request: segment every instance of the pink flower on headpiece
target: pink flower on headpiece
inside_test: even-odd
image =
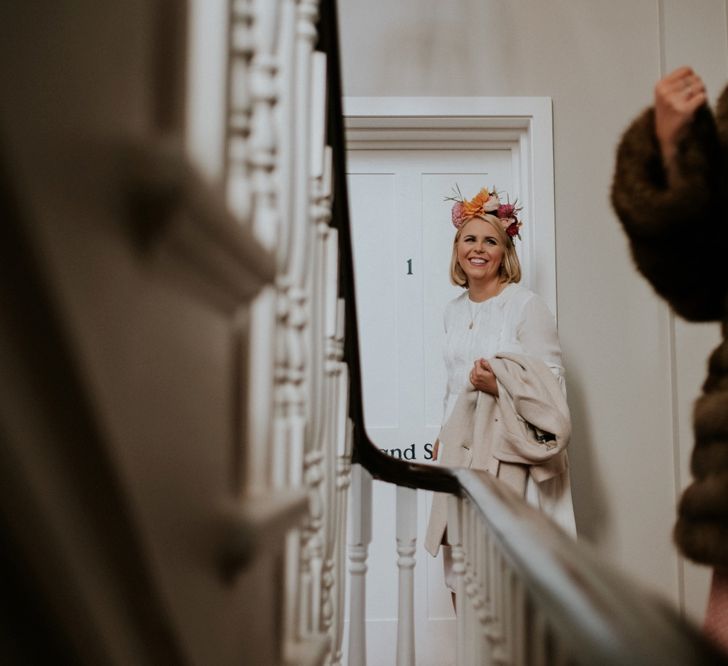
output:
[[[490,214],[497,217],[505,232],[511,239],[515,237],[520,238],[520,229],[522,225],[517,216],[522,208],[517,205],[517,201],[502,204],[495,188],[491,191],[483,187],[470,201],[464,197],[457,186],[455,186],[453,195],[444,199],[454,202],[451,211],[452,224],[459,230],[465,222],[475,217],[480,217],[486,214]]]
[[[462,225],[466,219],[463,202],[458,201],[453,204],[452,209],[452,223],[458,230]]]
[[[514,217],[515,205],[510,203],[506,204],[502,204],[498,207],[497,212],[497,216],[500,218],[504,218],[506,219]]]
[[[483,207],[483,212],[490,213],[497,212],[501,206],[499,198],[497,194],[494,190],[486,202]]]
[[[514,220],[505,228],[505,230],[508,236],[512,238],[516,236],[520,237],[519,231],[522,224]]]

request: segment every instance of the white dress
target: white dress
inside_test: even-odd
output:
[[[443,422],[447,420],[461,391],[469,384],[469,376],[475,360],[481,358],[487,359],[502,351],[536,357],[543,361],[558,378],[565,393],[564,372],[555,320],[544,300],[533,292],[517,284],[509,284],[498,295],[480,303],[470,302],[468,290],[447,304],[444,315],[446,339],[444,353],[447,376]],[[538,487],[530,477],[527,484],[526,499],[549,515],[569,533],[576,535],[575,525],[568,470],[546,484],[553,484],[554,488]]]
[[[447,304],[444,314],[444,322],[446,337],[444,354],[447,376],[443,422],[448,418],[460,392],[468,386],[470,373],[477,358],[489,359],[499,352],[517,353],[536,357],[544,361],[559,379],[563,387],[563,370],[560,348],[554,318],[544,301],[533,292],[517,284],[509,284],[498,295],[480,303],[471,302],[468,290]]]

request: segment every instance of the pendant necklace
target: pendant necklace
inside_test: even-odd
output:
[[[475,303],[468,298],[468,302],[469,310],[471,315],[470,322],[468,328],[470,330],[472,330],[475,322],[480,314],[484,302]]]

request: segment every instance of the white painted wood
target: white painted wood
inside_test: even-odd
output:
[[[293,155],[295,170],[292,186],[291,233],[288,237],[290,256],[287,268],[288,278],[291,284],[303,284],[308,267],[306,262],[311,198],[311,100],[313,91],[312,56],[316,35],[315,22],[318,16],[318,0],[298,0],[296,7],[295,55],[294,62],[295,70]]]
[[[339,545],[344,537],[342,533],[337,531],[342,524],[343,506],[346,500],[342,493],[342,484],[347,483],[340,475],[349,473],[346,461],[341,461],[340,454],[345,449],[346,433],[344,426],[349,404],[341,399],[348,397],[348,392],[341,385],[341,374],[345,367],[343,360],[343,337],[338,336],[344,330],[334,325],[325,337],[326,349],[324,370],[328,386],[328,400],[327,429],[324,441],[326,456],[325,472],[329,481],[325,497],[326,505],[326,519],[324,527],[324,552],[325,556],[322,585],[321,631],[329,636],[331,645],[329,656],[331,658],[336,648],[336,634],[334,630],[335,614],[339,614],[343,621],[343,608],[337,605],[336,576],[336,559],[339,554]],[[324,312],[326,320],[337,321],[337,312],[340,304],[335,295],[333,299],[328,299],[323,293],[322,300],[334,313]],[[336,291],[338,274],[335,270],[327,281],[327,292]],[[338,234],[332,229],[332,247],[328,248],[328,253],[337,252]]]
[[[279,186],[277,199],[280,207],[282,225],[288,230],[292,224],[294,205],[294,172],[298,164],[295,158],[296,147],[295,142],[297,120],[295,96],[297,88],[296,67],[296,0],[281,0],[280,34],[276,56],[280,73],[278,78],[279,90],[279,103],[275,109],[279,141],[277,171]],[[286,273],[294,243],[287,231],[285,236],[279,239],[277,246],[280,273]]]
[[[311,77],[312,93],[310,171],[313,178],[323,178],[325,168],[324,164],[326,143],[325,133],[326,129],[326,71],[327,63],[326,54],[319,52],[314,52],[311,57]]]
[[[351,481],[351,460],[353,431],[351,422],[348,416],[349,394],[349,380],[348,367],[343,361],[345,326],[345,301],[338,298],[336,324],[337,357],[339,361],[336,390],[338,394],[338,419],[336,425],[337,487],[338,499],[337,503],[338,523],[335,534],[336,546],[335,570],[336,574],[336,611],[334,617],[334,624],[331,634],[331,664],[335,666],[342,664],[346,589],[346,548],[348,493]]]
[[[378,140],[390,142],[399,141],[399,147],[421,148],[433,142],[452,142],[460,138],[458,148],[492,146],[508,147],[517,157],[518,168],[515,173],[512,190],[524,207],[523,218],[527,223],[523,230],[524,238],[522,259],[526,284],[533,284],[556,313],[556,276],[552,113],[550,97],[520,97],[514,98],[492,97],[348,97],[343,101],[350,149],[376,148]],[[413,127],[425,130],[420,135],[412,134]]]
[[[286,225],[280,239],[271,237],[280,246],[278,292],[280,320],[282,324],[281,345],[282,354],[277,370],[281,383],[279,417],[290,425],[289,441],[280,442],[287,457],[291,448],[304,450],[304,481],[310,492],[311,508],[309,518],[301,534],[299,636],[317,635],[321,632],[324,569],[326,500],[328,484],[334,482],[326,473],[329,451],[324,442],[326,416],[320,412],[311,420],[312,408],[308,401],[308,389],[313,383],[319,387],[314,401],[324,397],[326,380],[321,375],[324,369],[323,357],[325,341],[320,328],[322,285],[307,269],[322,247],[315,245],[310,205],[314,193],[311,175],[311,131],[309,109],[313,91],[311,87],[311,53],[316,34],[314,23],[317,16],[317,2],[297,2],[293,8],[288,4],[281,6],[283,19],[294,20],[289,26],[293,47],[276,49],[279,54],[289,54],[287,76],[293,80],[290,88],[284,85],[280,89],[291,92],[290,105],[278,118],[283,125],[283,134],[290,143],[283,152],[292,162],[292,171],[283,170],[291,179],[280,187],[290,193],[289,215],[275,221]],[[272,174],[266,167],[265,155],[261,153],[261,214],[270,217],[270,204],[276,200],[271,191],[273,183]],[[261,72],[275,72],[276,63],[272,57],[260,63]],[[261,102],[270,103],[274,92],[268,87],[261,91]],[[315,354],[307,358],[312,345]]]
[[[79,398],[65,422],[75,423],[81,439],[62,436],[42,463],[58,470],[46,478],[39,465],[41,524],[61,518],[42,537],[58,548],[21,548],[51,558],[41,575],[72,582],[71,608],[93,621],[71,628],[71,639],[87,656],[103,651],[109,663],[321,663],[341,629],[346,493],[351,446],[346,368],[343,363],[343,312],[337,297],[336,233],[326,236],[331,210],[331,155],[325,144],[325,61],[310,54],[316,36],[317,2],[274,0],[104,3],[74,0],[40,13],[22,5],[2,12],[3,50],[19,58],[0,58],[2,82],[28,80],[3,108],[3,135],[9,146],[8,190],[23,209],[22,232],[53,289],[46,294],[65,336],[51,336],[68,368],[68,385]],[[309,294],[315,232],[321,235],[322,289]],[[314,424],[307,403],[312,374],[320,380],[323,417]],[[82,446],[93,464],[66,470],[64,445]],[[84,488],[98,490],[111,519],[104,527],[93,502],[77,502]],[[41,407],[37,420],[27,425],[23,455],[35,455]],[[293,233],[289,193],[295,191],[299,222]],[[179,112],[187,61],[188,114]],[[45,98],[55,113],[35,114]],[[68,132],[80,140],[72,151],[67,150]],[[105,664],[103,657],[78,661]],[[189,60],[183,52],[189,31]],[[276,270],[266,270],[274,254]]]
[[[251,442],[242,461],[243,494],[256,495],[269,489],[306,488],[310,508],[302,528],[288,536],[284,569],[282,653],[291,664],[325,654],[328,662],[340,661],[343,611],[346,509],[351,437],[347,424],[348,400],[347,372],[343,360],[343,318],[337,298],[338,273],[336,232],[330,233],[332,182],[332,152],[325,144],[326,63],[324,54],[313,54],[318,16],[318,0],[230,0],[228,88],[226,114],[225,187],[228,204],[241,224],[250,224],[258,238],[277,255],[276,287],[260,296],[249,316],[240,321],[255,350],[243,369],[256,389],[243,396],[247,403],[245,433]]]
[[[465,502],[463,509],[464,526],[463,541],[463,548],[465,564],[464,581],[464,588],[466,597],[464,622],[466,635],[466,643],[465,647],[466,661],[474,666],[479,662],[479,638],[481,634],[476,606],[477,597],[476,572],[477,563],[475,559],[476,553],[473,530],[474,526],[474,511],[471,502]]]
[[[189,5],[189,35],[187,77],[187,91],[185,139],[191,157],[199,169],[211,183],[219,183],[225,178],[226,162],[226,95],[231,83],[225,81],[230,55],[230,45],[224,37],[228,31],[229,0],[190,0]],[[248,30],[252,20],[251,11],[247,9],[238,11],[238,16],[246,15],[242,22],[245,27],[240,30],[244,39],[249,40]],[[242,93],[242,89],[236,87],[236,96]]]
[[[458,498],[449,497],[447,502],[448,512],[448,521],[447,541],[452,548],[453,570],[456,581],[455,587],[456,591],[455,598],[457,618],[456,662],[458,666],[463,666],[467,664],[465,651],[467,642],[466,623],[465,582],[464,578],[465,568],[465,557],[463,549],[463,504]]]
[[[267,247],[274,247],[280,223],[280,216],[276,199],[277,192],[273,173],[276,165],[278,145],[274,109],[278,98],[277,69],[275,54],[280,33],[279,16],[281,0],[252,0],[253,8],[252,26],[254,45],[254,50],[250,65],[250,137],[247,155],[253,186],[252,200],[253,210],[253,229]]]
[[[415,600],[414,581],[415,554],[417,537],[417,490],[404,487],[397,487],[396,515],[397,527],[396,533],[397,547],[397,566],[399,570],[398,612],[397,619],[398,628],[397,637],[397,666],[415,666],[415,644],[414,607]]]
[[[368,472],[357,464],[352,466],[351,479],[351,503],[349,549],[350,595],[348,661],[349,666],[367,666],[366,641],[366,581],[368,549],[372,536],[372,479]]]
[[[337,529],[336,584],[337,598],[332,635],[331,662],[333,666],[342,665],[346,588],[346,547],[348,492],[351,481],[351,454],[352,428],[348,416],[344,413],[341,420],[341,448],[338,456],[337,479],[337,487],[339,491],[339,499],[337,507],[339,519]],[[341,393],[341,403],[348,406],[348,375],[344,366],[339,379],[339,389]]]
[[[251,129],[252,101],[250,82],[250,64],[255,52],[255,42],[253,32],[254,15],[252,0],[232,2],[230,10],[228,57],[228,79],[225,176],[227,201],[228,205],[241,222],[250,224],[252,212],[252,184],[250,176],[249,151],[249,138]]]

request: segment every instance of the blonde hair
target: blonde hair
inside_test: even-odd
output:
[[[489,214],[476,216],[470,219],[481,219],[487,222],[494,228],[498,240],[504,249],[504,253],[499,270],[501,281],[508,283],[518,283],[521,279],[521,268],[513,240],[508,235],[497,217]],[[454,237],[450,266],[450,280],[453,285],[468,288],[467,276],[458,262],[457,253],[457,246],[463,230],[470,220],[467,220],[457,231]]]

